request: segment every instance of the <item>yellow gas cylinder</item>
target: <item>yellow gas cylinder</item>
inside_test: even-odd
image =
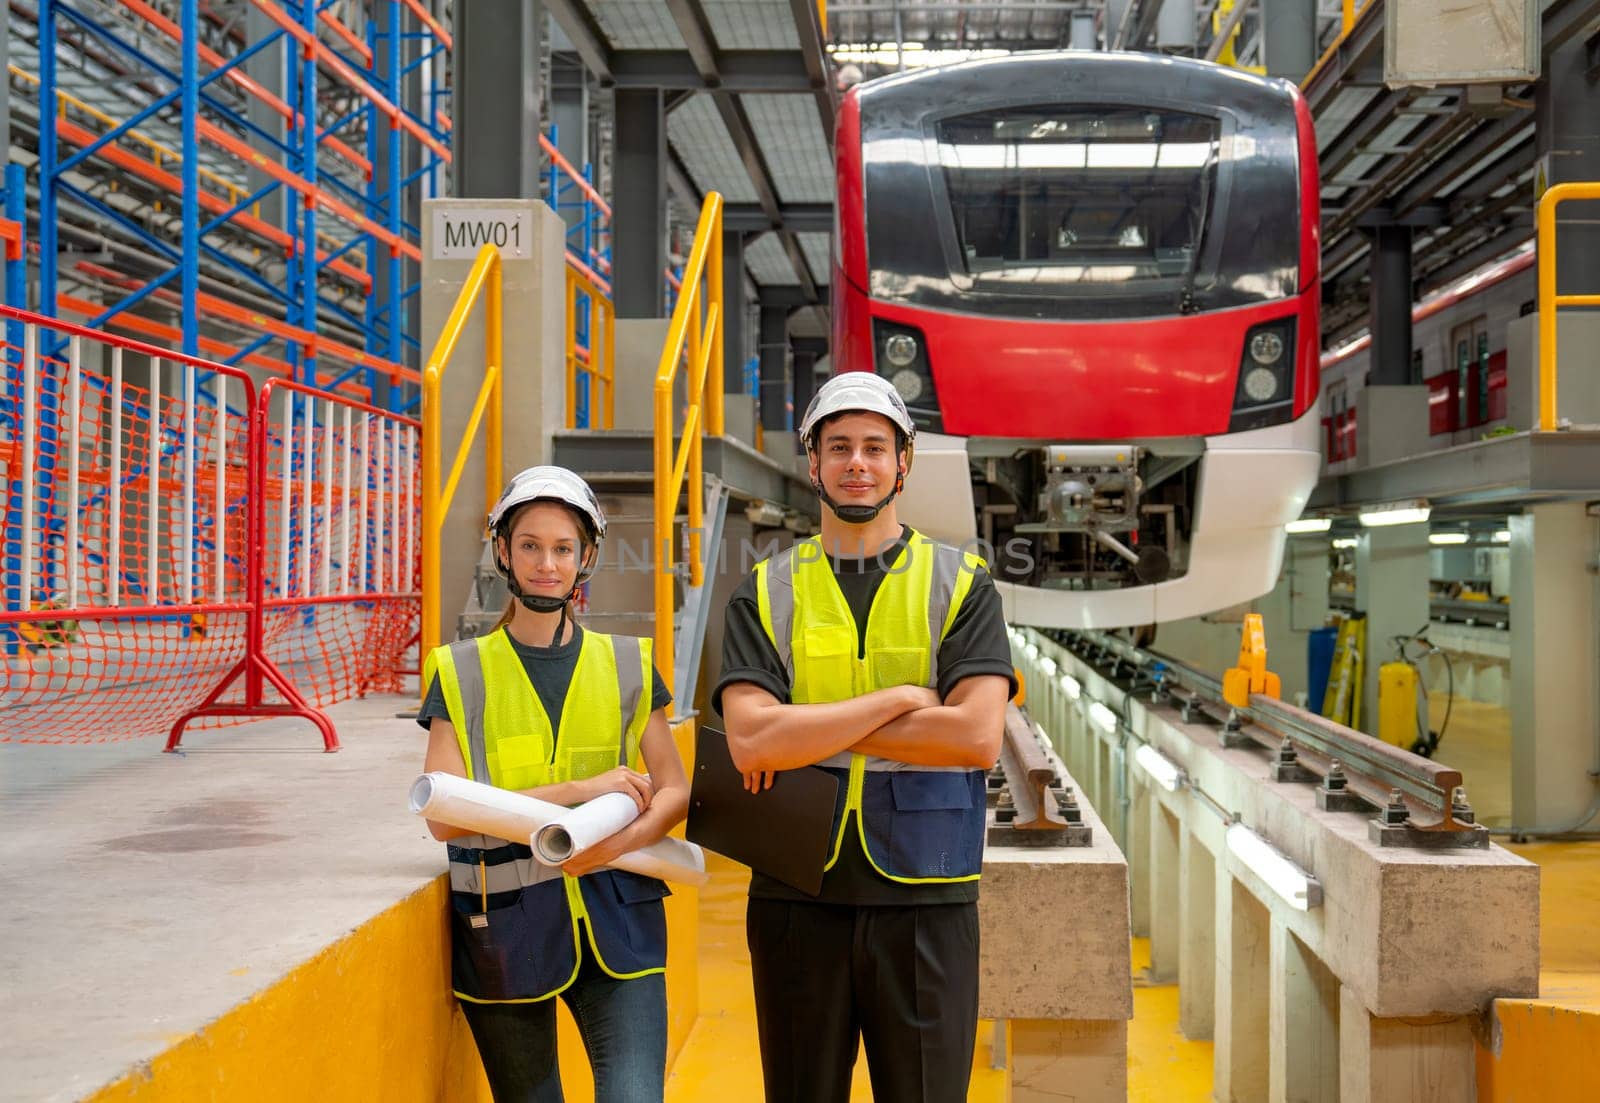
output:
[[[1394,661],[1382,665],[1379,670],[1378,735],[1385,742],[1409,749],[1417,739],[1418,697],[1418,676],[1416,668],[1408,662]]]

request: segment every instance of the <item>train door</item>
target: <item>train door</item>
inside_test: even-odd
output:
[[[1454,326],[1451,331],[1451,359],[1455,372],[1457,405],[1455,428],[1468,429],[1484,423],[1489,417],[1489,339],[1486,316],[1481,316]]]

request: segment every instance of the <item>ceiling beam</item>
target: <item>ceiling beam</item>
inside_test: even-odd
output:
[[[605,85],[613,80],[613,51],[585,3],[580,0],[545,0],[544,5],[571,42],[586,67]]]
[[[773,177],[763,155],[744,107],[736,95],[724,89],[721,68],[723,56],[716,47],[710,25],[699,0],[667,0],[667,5],[699,76],[712,91],[713,101],[756,192],[761,210],[778,233],[801,288],[813,303],[819,301],[817,287],[793,231],[782,229],[782,211]]]
[[[609,62],[611,77],[601,82],[617,87],[643,87],[700,91],[717,89],[743,93],[778,94],[808,94],[813,90],[803,61],[794,50],[754,50],[719,52],[716,56],[715,77],[707,80],[690,50],[653,50],[629,49],[611,51]]]
[[[749,232],[784,229],[797,233],[832,233],[833,208],[831,203],[800,203],[780,204],[778,225],[774,226],[760,204],[726,204],[723,216],[725,229]]]
[[[837,106],[829,60],[825,50],[818,6],[815,0],[790,0],[790,5],[795,21],[801,51],[827,145],[832,149]]]
[[[1507,152],[1522,140],[1532,137],[1534,126],[1532,117],[1519,111],[1480,126],[1463,141],[1453,146],[1441,157],[1395,196],[1391,203],[1396,213],[1402,215],[1431,199],[1447,186],[1458,184],[1462,176],[1496,151]],[[1525,128],[1526,133],[1521,140],[1515,137]]]

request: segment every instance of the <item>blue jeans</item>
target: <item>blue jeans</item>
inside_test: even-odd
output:
[[[577,980],[561,995],[574,1017],[594,1074],[596,1103],[659,1103],[663,1099],[667,1036],[665,976],[659,973],[620,981],[602,971],[586,945]],[[554,997],[534,1003],[488,1004],[460,1001],[483,1062],[495,1103],[564,1103],[558,1066],[555,1003]]]

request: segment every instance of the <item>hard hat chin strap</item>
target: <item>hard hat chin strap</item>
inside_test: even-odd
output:
[[[849,524],[866,524],[876,519],[881,512],[903,489],[904,475],[897,475],[894,487],[884,498],[872,505],[842,504],[836,502],[826,490],[819,479],[814,479],[812,484],[821,501],[829,508],[840,521]]]

